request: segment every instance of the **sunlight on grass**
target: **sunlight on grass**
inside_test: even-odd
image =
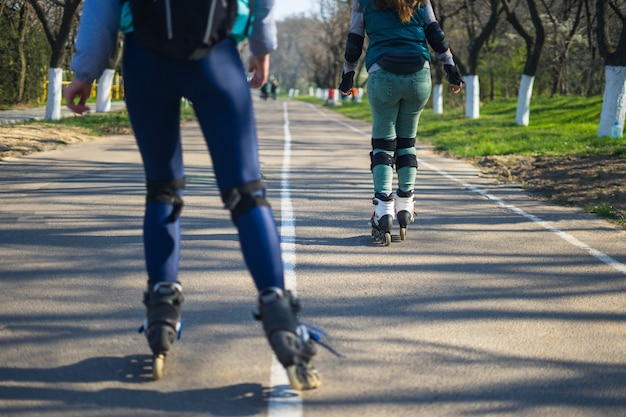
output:
[[[610,205],[605,203],[601,203],[599,204],[588,204],[584,206],[584,211],[588,213],[592,213],[596,214],[601,217],[613,220],[615,221],[623,227],[626,227],[626,217],[619,215],[617,211]]]
[[[532,100],[529,126],[518,126],[515,122],[517,99],[491,101],[483,102],[479,119],[466,118],[462,107],[445,109],[443,114],[435,115],[432,108],[426,108],[422,114],[418,131],[418,140],[430,144],[440,151],[445,151],[460,157],[476,157],[494,155],[554,156],[554,157],[603,155],[626,156],[626,141],[619,141],[609,138],[596,138],[602,103],[602,97],[539,97]],[[351,118],[371,122],[371,113],[367,102],[358,103],[344,102],[341,106],[332,107],[333,110]],[[320,99],[309,98],[304,101],[323,103]]]
[[[69,117],[54,121],[33,121],[27,123],[44,123],[54,125],[79,127],[85,129],[93,136],[99,136],[125,134],[132,134],[132,130],[127,110],[115,111],[105,113],[88,113],[83,116]],[[196,117],[192,106],[187,106],[181,105],[181,122],[195,121]]]

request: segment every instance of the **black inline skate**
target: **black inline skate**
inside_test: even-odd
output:
[[[153,378],[156,380],[162,378],[165,358],[175,340],[180,338],[182,334],[182,323],[180,319],[181,312],[181,308],[184,298],[182,291],[182,287],[180,283],[165,282],[161,282],[154,284],[149,284],[147,289],[144,293],[143,302],[147,309],[147,315],[144,323],[139,330],[140,333],[145,332],[150,348],[154,354],[153,371]]]
[[[388,247],[391,243],[391,229],[393,224],[394,214],[394,201],[391,195],[387,196],[380,193],[376,193],[372,201],[375,206],[376,206],[371,218],[372,233],[372,237],[376,243],[380,243]]]
[[[298,390],[306,390],[315,389],[321,385],[317,371],[311,362],[317,351],[314,341],[306,326],[298,321],[297,315],[301,308],[300,302],[290,291],[273,288],[263,291],[259,296],[259,310],[253,316],[262,322],[263,328],[270,344],[279,362],[284,366],[292,388]]]
[[[400,240],[406,240],[407,226],[414,221],[415,208],[414,207],[414,191],[412,190],[405,192],[397,188],[395,199],[395,211],[397,220],[400,227]]]

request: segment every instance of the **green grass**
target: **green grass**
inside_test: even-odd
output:
[[[106,113],[89,113],[79,117],[68,117],[55,121],[34,121],[28,123],[43,123],[56,125],[78,127],[87,130],[91,135],[98,136],[121,134],[129,134],[132,132],[130,122],[127,111],[117,111]],[[181,121],[185,122],[195,120],[195,115],[191,106],[181,106]]]
[[[438,151],[446,152],[456,157],[469,158],[498,155],[520,155],[534,157],[576,157],[599,156],[626,157],[626,140],[616,140],[608,137],[598,138],[597,134],[602,104],[602,97],[535,97],[531,103],[529,126],[518,126],[515,122],[517,99],[484,102],[480,110],[480,117],[476,119],[467,118],[463,108],[456,99],[456,107],[444,107],[443,114],[435,115],[430,104],[422,114],[417,135],[421,142],[431,144]],[[361,104],[348,101],[330,109],[354,119],[371,122],[371,115],[368,103],[364,100]],[[610,205],[605,203],[584,204],[586,211],[614,221],[626,228],[626,218]],[[323,103],[323,100],[308,98],[304,101]]]
[[[45,123],[67,126],[78,127],[85,129],[91,134],[95,136],[129,133],[131,128],[127,111],[118,111],[106,113],[89,113],[80,117],[68,117],[55,121],[46,121]]]
[[[593,203],[589,204],[585,204],[583,208],[586,213],[593,213],[599,216],[607,219],[612,220],[621,226],[626,228],[626,216],[620,215],[610,204],[604,203],[600,203],[596,204]]]
[[[418,140],[431,144],[439,151],[445,151],[459,157],[474,157],[494,155],[557,156],[580,156],[601,155],[626,156],[626,141],[617,141],[611,138],[597,138],[597,132],[602,103],[601,97],[586,98],[578,97],[540,97],[532,100],[529,126],[519,126],[515,124],[517,100],[501,100],[483,103],[478,119],[467,118],[462,108],[444,108],[444,113],[436,116],[431,108],[426,108],[422,114],[418,131]],[[371,122],[371,116],[368,103],[345,102],[341,106],[333,107],[334,110],[351,118]]]

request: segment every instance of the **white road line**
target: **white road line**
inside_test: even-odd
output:
[[[550,223],[515,206],[507,203],[501,199],[490,194],[486,191],[476,187],[432,165],[420,160],[421,164],[427,167],[431,170],[446,178],[459,184],[466,189],[482,196],[502,207],[512,212],[528,219],[536,223],[547,230],[555,234],[570,244],[588,253],[600,261],[612,267],[621,273],[626,274],[626,265],[607,255],[593,248],[569,234],[551,225]],[[323,112],[313,105],[309,104],[313,109],[328,119],[348,128],[369,138],[371,135]]]
[[[289,128],[289,120],[287,106],[287,102],[283,103],[284,124],[283,128],[285,141],[281,177],[281,248],[283,256],[285,283],[286,288],[296,292],[296,282],[295,269],[296,263],[295,240],[296,236],[295,229],[295,217],[291,198],[289,181],[291,158],[291,134]],[[268,417],[302,417],[302,400],[298,392],[291,389],[284,369],[273,354],[270,379],[271,388],[268,403]]]

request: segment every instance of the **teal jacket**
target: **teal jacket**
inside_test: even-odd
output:
[[[431,60],[424,31],[425,25],[425,16],[423,6],[416,9],[410,21],[403,23],[394,11],[376,9],[370,0],[359,0],[367,34],[370,40],[366,55],[366,68],[369,69],[374,63],[378,63],[384,68],[386,60],[390,65],[394,63],[398,64],[418,61]]]

